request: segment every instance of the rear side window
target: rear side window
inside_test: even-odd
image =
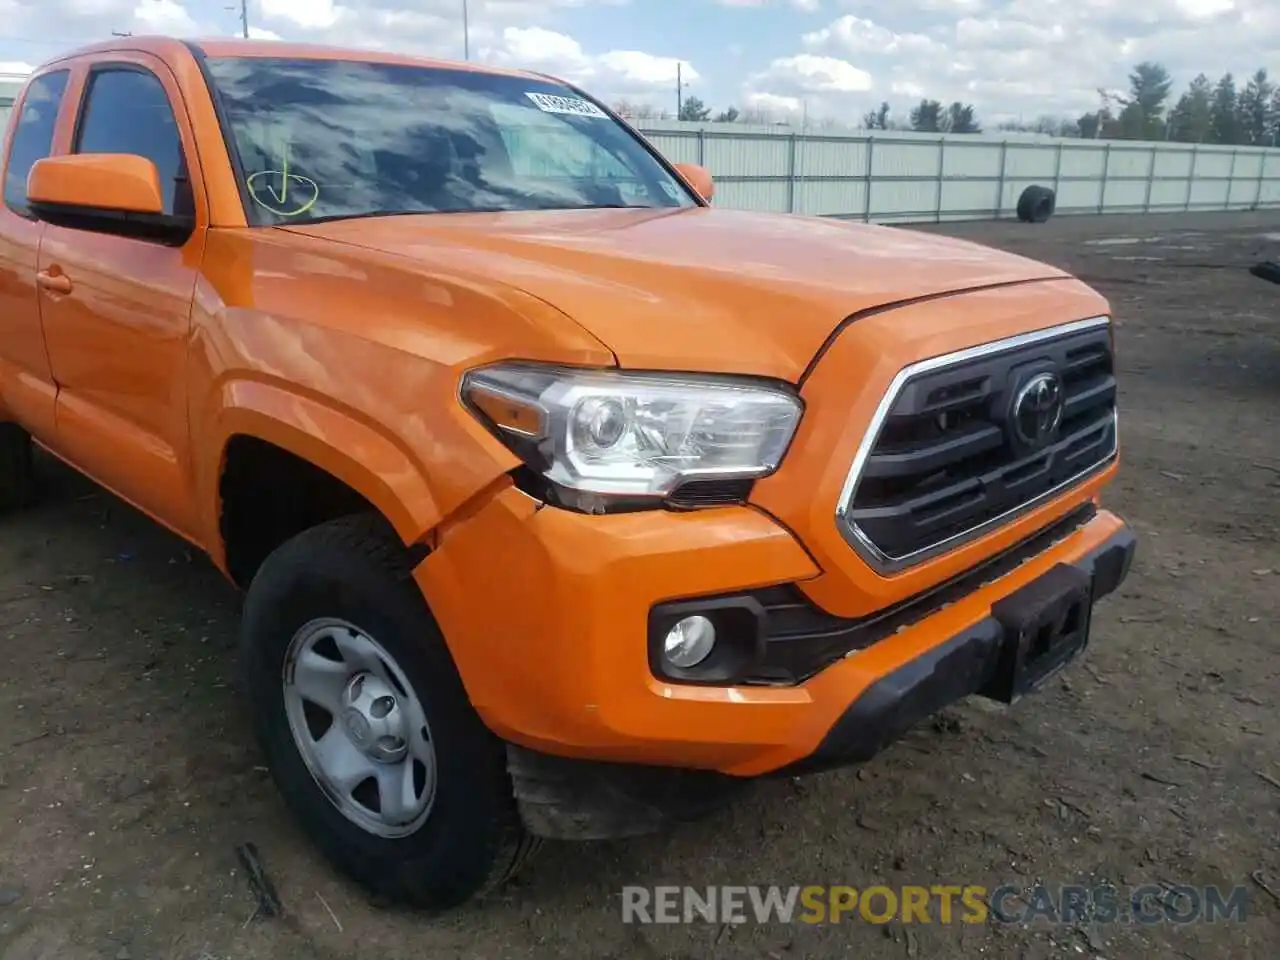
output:
[[[28,174],[35,162],[48,156],[51,151],[59,105],[68,82],[69,71],[63,70],[45,74],[31,81],[23,101],[20,115],[13,129],[10,152],[4,182],[4,198],[6,205],[19,214],[28,215],[26,186]]]
[[[97,71],[92,75],[78,126],[75,153],[124,153],[146,157],[156,165],[165,201],[165,214],[188,214],[190,210],[190,188],[183,161],[181,137],[167,93],[158,78],[150,73],[135,69],[109,69]]]

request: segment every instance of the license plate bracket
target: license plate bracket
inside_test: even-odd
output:
[[[1068,564],[1057,564],[1047,572],[993,605],[992,614],[1002,628],[1003,638],[996,670],[983,695],[1002,702],[1012,703],[1041,687],[1088,646],[1092,609],[1092,577],[1086,571]]]

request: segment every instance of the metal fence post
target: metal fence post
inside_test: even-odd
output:
[[[1227,183],[1227,187],[1226,196],[1224,202],[1224,210],[1230,210],[1231,204],[1231,197],[1233,190],[1237,157],[1239,152],[1238,147],[1233,149],[1231,157],[1231,163]]]
[[[1157,162],[1158,148],[1152,145],[1148,170],[1143,209],[1144,213],[1150,213],[1152,191],[1155,178],[1155,173]]]
[[[795,213],[797,204],[797,134],[793,132],[790,136],[789,153],[788,200],[788,213]]]
[[[1255,192],[1255,197],[1251,209],[1255,211],[1261,206],[1264,177],[1268,160],[1268,151],[1264,149],[1260,151],[1259,158],[1260,163]]]
[[[867,157],[866,161],[863,220],[868,223],[870,222],[873,169],[874,137],[870,135],[867,139]]]
[[[798,143],[795,164],[797,186],[796,191],[796,212],[804,214],[807,209],[807,179],[810,136],[806,127],[801,130]]]
[[[944,137],[939,139],[938,162],[938,169],[936,185],[935,222],[940,224],[943,204],[943,187],[945,167],[946,141]]]
[[[1183,212],[1190,211],[1192,198],[1198,163],[1198,143],[1193,146],[1191,154],[1191,162],[1187,180],[1186,200]]]
[[[1097,207],[1097,212],[1100,216],[1105,211],[1107,187],[1108,183],[1110,164],[1111,143],[1107,142],[1104,148],[1104,167],[1100,187],[1100,194]]]
[[[1002,140],[1001,145],[998,179],[994,215],[994,219],[999,220],[1003,210],[1004,189],[1005,185],[1008,144],[1007,140]]]
[[[706,167],[705,130],[701,128],[697,131],[698,151],[698,165]]]
[[[1055,204],[1057,201],[1057,196],[1060,192],[1060,186],[1064,145],[1060,141],[1056,148],[1056,152],[1054,176],[1054,184]]]

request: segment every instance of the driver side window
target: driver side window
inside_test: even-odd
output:
[[[146,157],[156,165],[165,202],[164,214],[190,216],[194,213],[194,202],[182,148],[180,132],[166,90],[155,75],[140,68],[113,67],[95,70],[91,75],[78,124],[74,153],[125,153]]]

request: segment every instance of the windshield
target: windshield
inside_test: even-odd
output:
[[[543,210],[625,206],[661,208],[696,206],[696,201],[631,132],[571,89],[552,82],[472,71],[376,63],[254,58],[211,58],[207,64],[243,175],[250,224],[264,225],[400,213]]]

